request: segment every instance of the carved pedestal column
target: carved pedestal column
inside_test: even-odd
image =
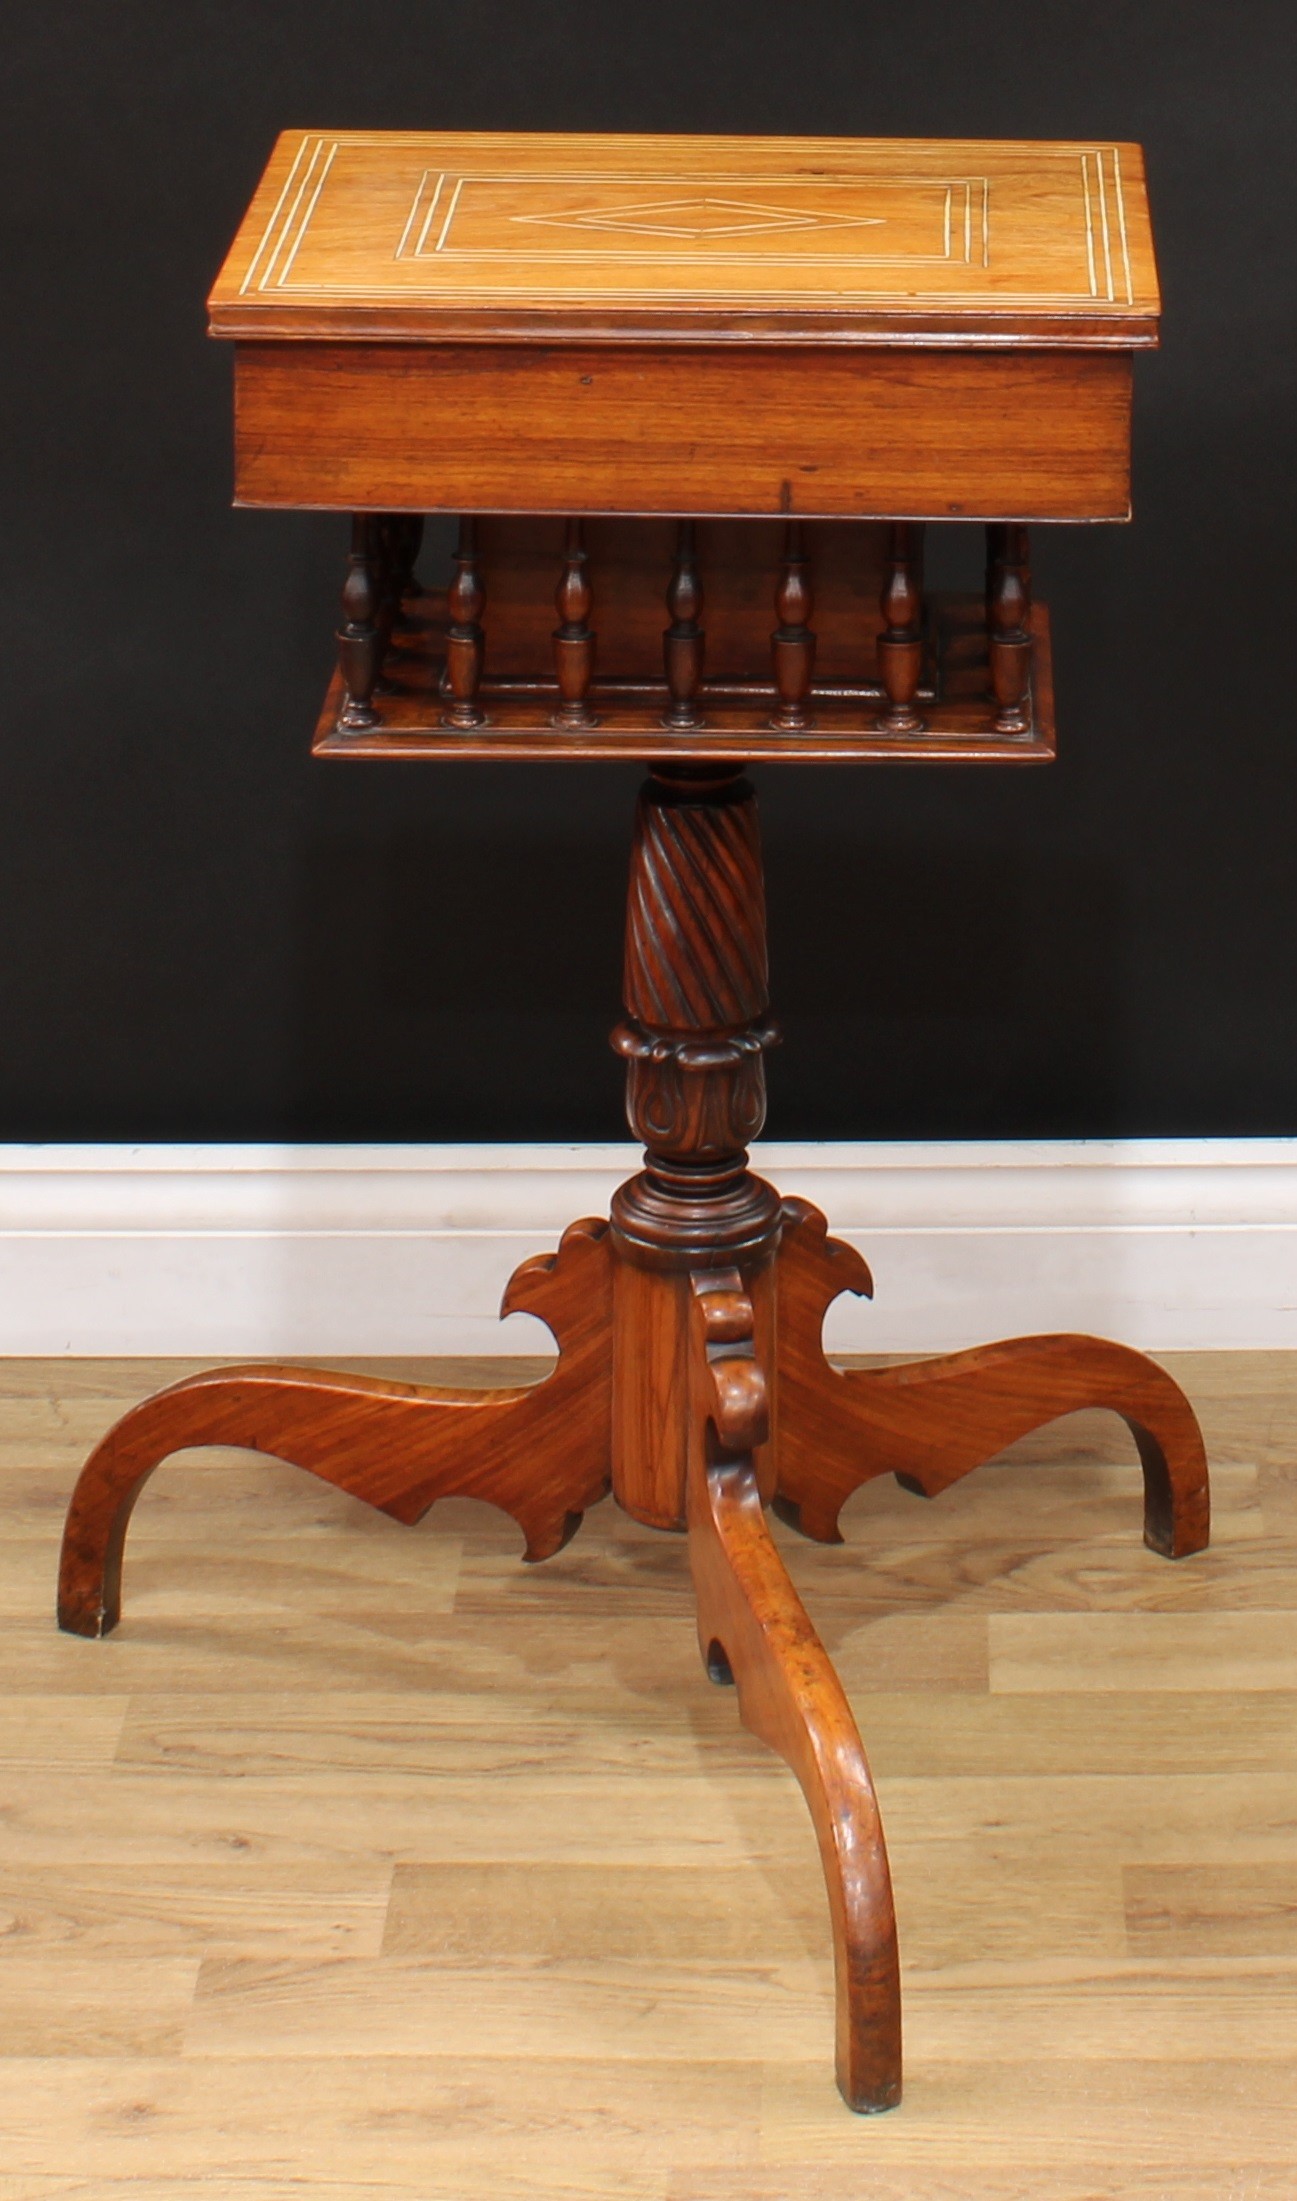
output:
[[[773,1361],[771,1266],[780,1236],[780,1197],[747,1169],[747,1144],[765,1120],[764,1052],[778,1036],[769,1019],[764,894],[755,798],[737,766],[655,766],[638,805],[629,889],[624,987],[627,1018],[613,1033],[613,1045],[628,1063],[627,1110],[631,1128],[645,1144],[645,1169],[618,1190],[611,1208],[616,1256],[613,1439],[613,1489],[630,1512],[656,1526],[684,1526],[688,1418],[683,1409],[689,1338],[690,1272],[730,1264],[740,1269],[757,1309],[757,1350]]]

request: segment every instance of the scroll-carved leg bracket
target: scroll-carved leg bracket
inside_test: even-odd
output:
[[[606,1492],[609,1482],[611,1354],[611,1267],[606,1223],[586,1220],[567,1230],[557,1254],[530,1259],[514,1273],[501,1312],[526,1311],[548,1323],[560,1346],[559,1364],[547,1379],[531,1387],[495,1391],[438,1389],[366,1377],[271,1366],[229,1367],[189,1377],[127,1412],[91,1454],[76,1484],[64,1531],[58,1601],[60,1626],[89,1637],[107,1633],[119,1619],[122,1552],[133,1505],[152,1472],[168,1455],[194,1446],[231,1446],[264,1452],[304,1468],[405,1523],[416,1523],[437,1499],[455,1494],[482,1498],[513,1515],[525,1534],[527,1559],[548,1558],[573,1535],[584,1510]]]
[[[901,2012],[896,1932],[888,1863],[880,1816],[863,1747],[839,1679],[794,1589],[767,1529],[750,1448],[764,1433],[764,1397],[760,1366],[740,1349],[752,1336],[752,1308],[734,1271],[695,1275],[697,1334],[691,1357],[694,1431],[688,1486],[689,1551],[698,1604],[699,1642],[711,1677],[736,1682],[743,1724],[784,1759],[799,1781],[816,1829],[829,1899],[835,1952],[838,2082],[845,2101],[856,2111],[879,2111],[896,2105],[901,2095]]]
[[[812,1538],[836,1542],[840,1507],[861,1484],[887,1471],[921,1494],[933,1497],[1025,1434],[1067,1413],[1086,1408],[1108,1408],[1127,1422],[1138,1448],[1145,1481],[1145,1540],[1154,1551],[1176,1558],[1204,1549],[1209,1537],[1209,1484],[1203,1440],[1194,1414],[1180,1387],[1155,1362],[1128,1347],[1087,1336],[1059,1335],[1019,1338],[925,1361],[871,1370],[837,1370],[826,1361],[820,1340],[825,1310],[841,1290],[871,1291],[867,1271],[852,1250],[827,1238],[824,1217],[801,1201],[788,1201],[778,1275],[778,1509]]]

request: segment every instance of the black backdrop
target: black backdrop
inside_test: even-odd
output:
[[[316,765],[307,747],[328,665],[345,521],[229,511],[229,351],[204,340],[202,301],[278,128],[287,124],[1140,138],[1147,148],[1167,307],[1164,351],[1138,365],[1134,527],[1036,531],[1038,584],[1054,608],[1061,756],[1052,772],[782,769],[761,772],[776,998],[790,1044],[773,1062],[772,1134],[847,1137],[1297,1132],[1297,863],[1293,851],[1294,107],[1297,16],[1289,0],[973,7],[946,0],[608,4],[359,5],[357,0],[59,0],[9,21],[3,35],[6,435],[0,794],[0,1135],[10,1138],[558,1138],[620,1135],[619,1073],[603,1037],[617,1009],[620,914],[633,770]]]

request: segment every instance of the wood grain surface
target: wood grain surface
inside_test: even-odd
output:
[[[941,698],[925,704],[923,724],[912,732],[879,725],[882,695],[859,694],[869,680],[853,682],[855,696],[825,686],[816,694],[809,725],[794,731],[773,724],[773,682],[767,696],[760,657],[749,698],[705,695],[705,723],[687,732],[665,725],[665,697],[595,683],[596,721],[585,726],[557,728],[548,694],[512,692],[505,679],[484,689],[485,723],[464,726],[440,694],[444,628],[439,597],[423,597],[413,623],[386,659],[383,695],[374,698],[372,724],[356,731],[343,721],[347,695],[343,670],[336,671],[325,696],[313,743],[314,754],[334,759],[407,761],[641,761],[647,748],[661,760],[699,759],[733,762],[1041,765],[1054,761],[1056,737],[1049,609],[1039,602],[1031,608],[1030,724],[1025,734],[997,732],[988,693],[985,635],[976,598],[938,595],[929,605],[942,675]],[[869,667],[874,632],[867,618],[856,630],[855,668]]]
[[[1129,352],[886,348],[859,355],[823,346],[653,349],[570,343],[534,344],[240,341],[235,362],[235,495],[240,505],[380,511],[939,518],[1128,519],[1132,361]]]
[[[769,1403],[765,1373],[754,1347],[756,1314],[737,1271],[693,1274],[690,1337],[691,1442],[688,1481],[688,1529],[700,1652],[711,1681],[735,1686],[742,1722],[786,1762],[799,1782],[815,1829],[826,1884],[834,1950],[837,2078],[843,2098],[853,2110],[873,2114],[897,2107],[902,2093],[901,2001],[895,1913],[885,1840],[870,1771],[843,1687],[781,1560],[767,1524],[753,1451],[769,1432]]]
[[[385,646],[375,617],[372,650],[358,670],[349,614],[357,552],[347,561],[339,665],[317,727],[316,753],[336,757],[545,759],[656,755],[798,761],[1044,762],[1054,755],[1054,713],[1048,613],[1042,604],[1023,604],[1025,711],[1012,729],[997,730],[986,601],[982,594],[935,592],[914,606],[904,592],[916,566],[888,560],[889,545],[922,536],[910,523],[625,520],[605,517],[583,522],[582,539],[595,608],[597,650],[587,720],[558,725],[560,693],[552,662],[555,585],[565,565],[565,524],[560,518],[461,518],[453,561],[426,563],[427,586],[407,583]],[[811,592],[811,687],[792,725],[777,711],[779,659],[790,651],[783,611],[788,542],[795,528]],[[893,716],[884,679],[890,654],[911,656],[914,711]],[[884,623],[904,609],[919,627],[917,639],[889,645]],[[667,679],[672,666],[689,685],[679,706]],[[689,544],[689,588],[681,583],[680,540]]]
[[[963,341],[1096,345],[1155,343],[1159,303],[1140,148],[1089,142],[297,131],[282,134],[209,301],[214,334],[307,337],[409,333],[426,342],[454,334],[696,334],[727,342],[765,333],[852,342],[908,337],[940,342],[955,323]]]
[[[838,1371],[825,1360],[820,1337],[826,1308],[842,1293],[872,1294],[870,1273],[854,1248],[826,1237],[825,1217],[805,1201],[788,1200],[778,1266],[779,1328],[778,1366],[777,1501],[808,1536],[833,1541],[841,1505],[865,1480],[891,1472],[914,1494],[933,1499],[1017,1439],[1071,1411],[1105,1407],[1127,1423],[1144,1476],[1144,1541],[1167,1558],[1181,1558],[1204,1550],[1211,1530],[1208,1467],[1200,1429],[1182,1392],[1149,1357],[1110,1340],[1067,1334],[1021,1337],[870,1371]]]
[[[504,1294],[501,1313],[525,1311],[548,1323],[560,1346],[559,1366],[536,1386],[495,1390],[430,1388],[275,1364],[238,1366],[186,1378],[127,1412],[90,1454],[69,1505],[60,1564],[58,1610],[61,1627],[89,1637],[109,1633],[120,1617],[123,1551],[138,1496],[162,1461],[183,1450],[217,1444],[254,1450],[296,1464],[411,1526],[440,1498],[466,1494],[500,1506],[523,1528],[528,1559],[541,1560],[561,1548],[609,1486],[612,1292],[607,1224],[595,1219],[569,1225],[556,1254],[531,1257],[517,1268]]]
[[[4,2201],[606,2201],[1162,2201],[1290,2201],[1297,2112],[1297,1771],[1297,1360],[1259,1353],[1171,1359],[1201,1415],[1215,1473],[1215,1543],[1191,1564],[1170,1567],[1139,1544],[1139,1476],[1126,1432],[1108,1415],[1055,1424],[926,1506],[881,1477],[848,1502],[841,1546],[812,1545],[773,1524],[774,1541],[841,1676],[866,1745],[885,1818],[901,1937],[907,2032],[907,2098],[885,2119],[849,2118],[825,2078],[834,1996],[819,1859],[801,1795],[700,1670],[685,1547],[603,1505],[545,1570],[519,1568],[516,1526],[490,1507],[449,1499],[414,1533],[315,1479],[246,1454],[193,1454],[158,1471],[136,1514],[125,1622],[99,1645],[56,1632],[49,1597],[62,1511],[82,1458],[126,1408],[190,1368],[172,1363],[6,1362],[0,1367],[0,1569],[7,1688],[0,1716],[0,2123]],[[366,1374],[441,1386],[534,1380],[537,1365],[366,1364]]]

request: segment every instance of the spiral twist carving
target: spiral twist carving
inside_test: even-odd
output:
[[[746,1171],[746,1143],[759,1133],[765,1118],[764,1052],[778,1037],[768,1017],[765,905],[755,799],[736,767],[705,776],[669,778],[662,767],[640,795],[629,891],[624,994],[628,1018],[613,1034],[613,1045],[627,1062],[627,1116],[646,1148],[647,1170],[617,1194],[613,1219],[622,1235],[667,1256],[694,1257],[700,1247],[757,1246],[777,1231],[777,1205],[769,1189]]]
[[[769,1006],[764,890],[755,797],[738,775],[710,791],[675,790],[650,780],[639,801],[628,904],[624,996],[627,1013],[656,1032],[731,1031],[763,1016]]]

